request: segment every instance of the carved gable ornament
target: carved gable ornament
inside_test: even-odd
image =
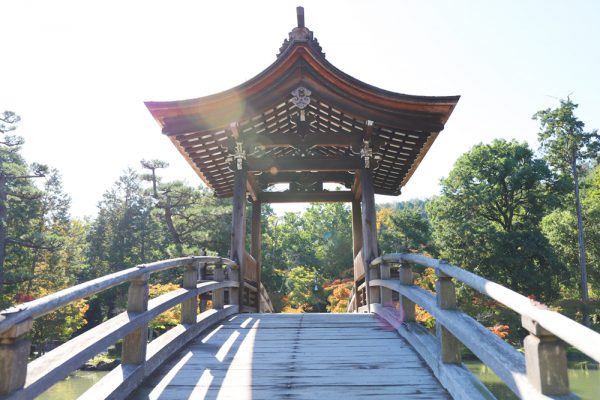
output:
[[[301,110],[305,109],[310,103],[311,100],[310,96],[312,92],[308,89],[304,87],[300,86],[291,92],[292,96],[293,96],[291,100],[296,107]]]

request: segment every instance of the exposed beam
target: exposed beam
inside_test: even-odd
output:
[[[302,202],[352,202],[353,198],[353,194],[349,191],[325,191],[321,192],[263,192],[259,194],[258,198],[261,203],[279,203]]]
[[[267,184],[284,183],[306,179],[317,182],[335,182],[344,183],[353,181],[353,175],[347,172],[307,172],[303,173],[289,172],[281,172],[276,174],[264,173],[257,178],[260,183]]]
[[[339,171],[352,171],[360,168],[360,158],[357,156],[344,156],[342,157],[291,157],[283,159],[259,158],[249,157],[247,160],[248,170],[254,172],[269,172],[273,173],[282,172],[309,171],[318,171],[322,172]]]
[[[295,133],[273,134],[257,134],[243,135],[244,143],[266,148],[294,146],[292,147],[305,147],[307,148],[316,146],[329,147],[333,146],[342,147],[360,146],[362,139],[361,134],[351,133],[330,133],[316,132],[303,137]]]

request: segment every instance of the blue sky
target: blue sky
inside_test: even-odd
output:
[[[100,197],[126,167],[138,168],[141,158],[161,158],[172,164],[163,176],[168,179],[182,178],[192,185],[201,182],[165,137],[142,103],[148,100],[176,100],[204,96],[241,84],[270,65],[287,33],[295,26],[295,6],[304,5],[307,25],[316,34],[330,62],[345,72],[365,82],[392,91],[413,94],[462,96],[452,117],[398,200],[432,196],[439,191],[439,179],[447,174],[458,157],[474,145],[501,137],[525,141],[536,147],[537,123],[530,118],[537,110],[558,105],[558,98],[569,96],[580,105],[577,114],[589,129],[600,127],[600,2],[590,1],[277,1],[266,2],[132,1],[104,1],[100,2],[3,0],[0,6],[0,36],[4,45],[0,70],[3,80],[0,90],[0,108],[16,111],[23,119],[19,132],[27,141],[23,151],[28,161],[45,163],[61,170],[66,191],[73,197],[73,215],[93,215]],[[383,196],[377,201],[391,201]]]

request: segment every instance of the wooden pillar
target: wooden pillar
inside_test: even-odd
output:
[[[231,258],[239,265],[239,287],[238,291],[240,312],[244,304],[243,300],[245,268],[245,250],[246,218],[246,186],[247,180],[246,171],[239,169],[234,172],[233,204],[232,217],[231,240]]]
[[[181,308],[181,324],[195,324],[197,319],[198,309],[198,294],[192,298],[183,302]],[[183,288],[196,291],[196,289],[199,277],[199,262],[194,261],[187,267],[183,274]]]
[[[461,364],[461,359],[460,342],[444,327],[440,324],[436,322],[436,330],[441,346],[441,361],[444,363]],[[455,290],[455,286],[451,277],[436,268],[436,274],[438,278],[436,282],[436,289],[437,303],[439,308],[444,309],[453,310],[457,308],[457,303]]]
[[[565,346],[561,340],[542,327],[535,321],[522,315],[522,326],[531,333],[524,340],[524,345],[526,369],[528,378],[531,384],[544,395],[552,396],[557,395],[565,395],[569,393],[569,384],[567,372],[567,360]]]
[[[365,278],[367,298],[367,303],[370,312],[370,303],[380,303],[381,299],[380,290],[371,290],[369,283],[371,278],[375,279],[379,278],[379,270],[370,268],[370,262],[378,256],[376,218],[376,212],[372,173],[369,169],[363,168],[360,173],[362,205],[362,236],[363,240],[362,253],[365,269]]]
[[[360,200],[355,200],[351,202],[352,206],[352,228],[353,250],[353,259],[357,256],[362,247],[362,243],[363,239],[362,234],[362,224],[361,207]]]
[[[148,333],[148,325],[145,324],[123,338],[122,356],[121,359],[122,364],[134,364],[138,365],[145,362]],[[128,291],[128,295],[127,312],[132,313],[142,313],[148,310],[149,289],[148,282],[148,274],[145,274],[138,279],[131,282]]]
[[[262,312],[261,305],[261,271],[262,267],[261,252],[261,207],[262,203],[258,201],[254,201],[252,207],[252,214],[251,237],[251,254],[254,258],[256,262],[257,289],[257,312]]]
[[[8,330],[0,334],[0,397],[10,394],[24,386],[26,380],[27,372],[28,359],[30,351],[31,343],[27,336],[33,325],[33,319],[28,319],[15,325]]]
[[[353,265],[355,264],[354,261],[359,253],[362,247],[363,237],[362,228],[362,224],[361,207],[360,200],[352,200],[352,228],[353,250]],[[353,283],[355,296],[354,308],[354,312],[358,312],[358,309],[361,305],[359,299],[360,299],[360,295],[357,282],[359,277],[355,275],[353,279]]]
[[[411,301],[411,300],[404,296],[400,295],[400,306],[402,310],[405,322],[415,322],[415,303]],[[414,285],[414,278],[411,265],[407,263],[402,263],[400,268],[399,275],[399,279],[401,284],[406,285]]]

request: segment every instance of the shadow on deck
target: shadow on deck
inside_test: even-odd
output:
[[[400,396],[405,399],[449,399],[450,397],[421,358],[405,340],[371,314],[238,314],[195,340],[166,363],[139,388],[130,398],[139,399],[229,398],[242,399],[308,398],[362,398],[369,396],[383,398]]]

